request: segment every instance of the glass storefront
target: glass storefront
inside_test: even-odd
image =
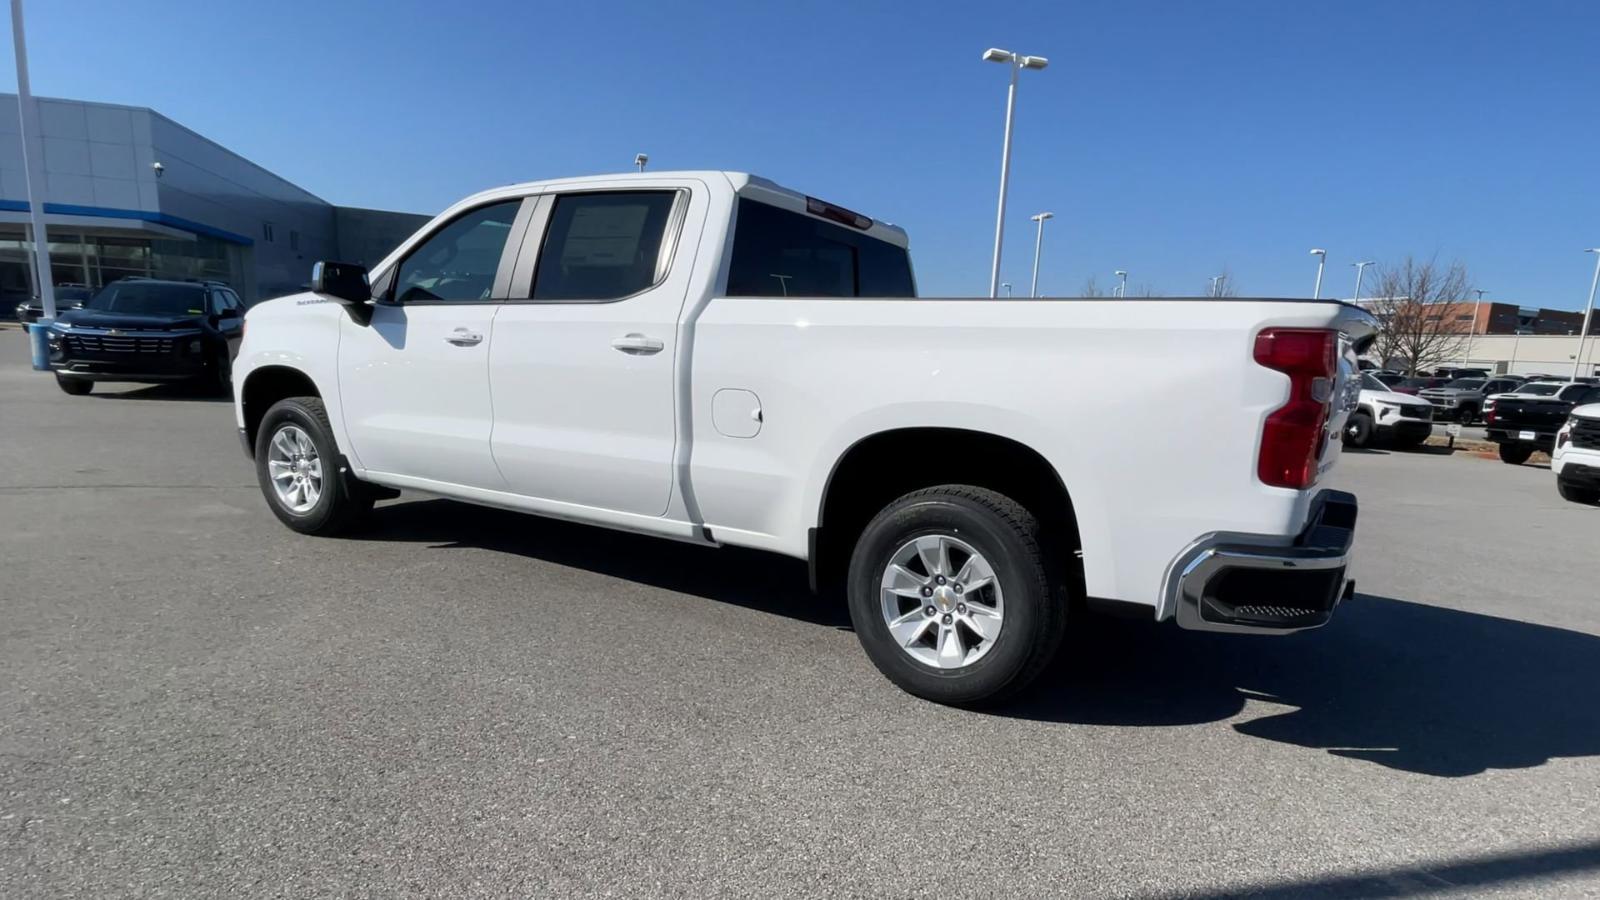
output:
[[[51,228],[48,232],[53,284],[60,285],[83,285],[95,290],[120,278],[134,276],[187,280],[217,280],[239,289],[242,279],[242,264],[239,247],[204,235],[188,240],[75,232]],[[29,262],[32,246],[21,226],[0,226],[0,297],[12,304],[34,295]]]

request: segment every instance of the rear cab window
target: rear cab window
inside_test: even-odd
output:
[[[726,295],[732,297],[909,297],[916,296],[908,249],[859,230],[748,198],[739,198]]]

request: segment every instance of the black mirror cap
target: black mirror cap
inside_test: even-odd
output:
[[[358,264],[329,261],[320,261],[314,264],[309,289],[315,293],[329,295],[346,304],[364,304],[372,298],[366,268]]]

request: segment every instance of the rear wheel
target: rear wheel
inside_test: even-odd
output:
[[[1472,425],[1478,420],[1479,410],[1474,406],[1467,405],[1462,407],[1458,415],[1459,422],[1463,425]]]
[[[1533,448],[1521,444],[1501,443],[1498,450],[1500,459],[1507,464],[1520,465],[1526,462],[1532,456]]]
[[[1559,477],[1557,481],[1558,492],[1562,498],[1572,502],[1588,505],[1600,504],[1600,489],[1579,486],[1570,484]]]
[[[1343,440],[1345,444],[1352,447],[1361,448],[1369,446],[1372,441],[1374,429],[1374,422],[1369,414],[1359,410],[1349,416],[1344,429]]]
[[[905,494],[881,511],[861,533],[849,566],[849,607],[855,630],[871,661],[895,684],[914,695],[941,703],[968,705],[999,701],[1027,686],[1052,659],[1064,632],[1068,606],[1060,578],[1055,577],[1041,549],[1041,525],[1030,512],[1006,496],[974,486],[946,485]]]
[[[58,385],[62,391],[70,395],[78,396],[87,395],[92,391],[94,383],[91,379],[84,378],[66,377],[57,374],[55,378]]]
[[[258,430],[255,456],[260,488],[276,516],[291,529],[307,534],[330,535],[347,531],[371,510],[374,496],[339,473],[338,452],[323,403],[318,397],[297,397],[279,401],[266,411]]]

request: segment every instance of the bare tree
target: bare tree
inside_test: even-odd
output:
[[[1133,290],[1131,295],[1136,297],[1147,298],[1161,297],[1166,296],[1155,290],[1149,283],[1141,283]]]
[[[1224,266],[1219,274],[1214,280],[1208,281],[1206,296],[1221,298],[1237,296],[1238,289],[1236,281],[1229,267]]]
[[[1380,321],[1382,328],[1372,350],[1383,365],[1399,365],[1408,374],[1459,358],[1466,348],[1474,323],[1462,320],[1472,286],[1464,265],[1457,261],[1443,268],[1434,260],[1420,261],[1408,256],[1399,264],[1378,266],[1376,292],[1364,304]]]
[[[1090,275],[1085,281],[1080,289],[1079,296],[1085,298],[1096,298],[1105,297],[1107,293],[1098,286],[1095,276]]]

